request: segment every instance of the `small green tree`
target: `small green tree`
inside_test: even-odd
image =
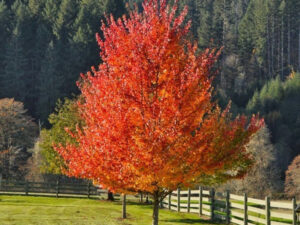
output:
[[[67,143],[75,143],[75,140],[65,131],[65,127],[68,127],[71,131],[75,131],[77,123],[80,126],[82,123],[78,111],[76,101],[66,98],[65,97],[64,101],[59,100],[56,107],[55,112],[49,116],[49,123],[53,126],[49,129],[43,129],[41,132],[41,138],[40,145],[41,149],[42,161],[41,169],[42,173],[56,174],[59,175],[63,174],[62,168],[65,168],[65,165],[63,161],[56,151],[54,151],[53,147],[53,143],[61,143],[63,146]]]
[[[83,126],[83,121],[80,117],[77,105],[76,99],[71,99],[65,98],[64,101],[58,100],[56,108],[54,113],[49,116],[49,123],[53,126],[49,129],[43,129],[41,133],[41,139],[39,145],[41,149],[42,162],[41,163],[41,172],[46,174],[65,175],[63,170],[67,168],[62,158],[53,148],[53,143],[59,143],[65,146],[68,144],[72,143],[76,144],[76,140],[65,131],[66,126],[71,132],[75,132],[77,126]],[[114,200],[114,195],[110,192],[108,192],[108,200]]]

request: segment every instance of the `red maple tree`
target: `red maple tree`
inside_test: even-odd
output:
[[[116,192],[143,192],[152,194],[154,201],[153,224],[158,224],[158,202],[176,188],[182,186],[189,186],[199,178],[221,173],[228,178],[242,176],[251,160],[244,147],[251,135],[263,125],[263,121],[254,116],[248,124],[246,117],[241,116],[231,121],[228,108],[223,112],[212,99],[212,85],[213,77],[210,71],[220,52],[208,50],[202,53],[198,53],[197,45],[186,38],[191,23],[183,24],[187,11],[187,7],[176,18],[177,1],[171,7],[166,0],[146,0],[143,4],[144,11],[140,13],[136,10],[116,21],[112,16],[102,25],[103,39],[97,34],[97,40],[101,49],[101,58],[103,63],[82,77],[83,81],[79,83],[84,102],[78,102],[81,115],[86,125],[73,134],[79,145],[68,145],[64,147],[56,147],[68,166],[68,175],[91,179],[109,189]]]

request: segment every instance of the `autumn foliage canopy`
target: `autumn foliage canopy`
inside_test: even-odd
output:
[[[218,51],[210,50],[200,53],[196,45],[188,40],[187,35],[189,31],[190,23],[183,23],[188,9],[184,9],[180,15],[176,18],[177,4],[169,6],[166,0],[146,0],[143,5],[144,10],[141,14],[136,10],[130,13],[129,17],[124,16],[116,21],[112,16],[102,25],[103,39],[97,34],[97,40],[101,50],[102,65],[82,76],[82,81],[78,84],[84,100],[77,103],[86,126],[77,128],[77,132],[71,134],[76,139],[78,144],[70,144],[65,147],[57,145],[56,149],[64,159],[68,167],[68,175],[91,179],[111,190],[124,193],[141,191],[149,193],[159,193],[161,196],[180,186],[187,186],[204,177],[222,174],[227,178],[242,176],[252,159],[244,147],[251,135],[263,125],[263,121],[254,116],[249,122],[243,115],[232,121],[228,106],[223,112],[212,99],[212,82],[214,77],[211,68],[219,55]]]

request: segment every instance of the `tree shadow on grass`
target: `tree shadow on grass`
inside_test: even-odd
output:
[[[201,219],[164,219],[166,220],[161,220],[161,221],[170,223],[179,224],[215,224],[211,222],[212,221]]]
[[[143,203],[137,202],[130,201],[126,202],[126,205],[132,205],[136,206],[147,207],[151,208],[154,206],[151,204],[147,203]],[[118,201],[113,201],[115,202],[111,202],[116,204],[118,205],[122,205],[122,202]]]

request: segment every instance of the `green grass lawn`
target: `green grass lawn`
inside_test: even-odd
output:
[[[136,203],[128,203],[127,209],[128,219],[121,219],[121,203],[117,202],[115,203],[104,201],[88,199],[66,198],[36,197],[26,196],[2,196],[0,198],[0,224],[3,225],[58,225],[127,225],[151,225],[152,208],[148,205],[143,205]],[[160,225],[186,225],[190,224],[199,225],[211,225],[209,221],[201,219],[196,215],[183,213],[171,212],[167,210],[160,210]]]

